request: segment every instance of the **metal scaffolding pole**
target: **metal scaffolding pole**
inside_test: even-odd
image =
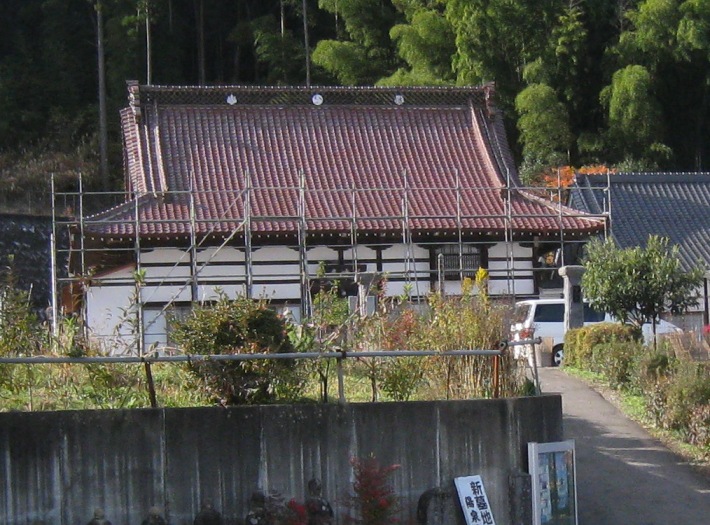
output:
[[[78,181],[79,191],[79,211],[80,251],[80,279],[87,279],[87,272],[85,256],[85,244],[84,203],[83,178],[82,174],[80,172]],[[87,301],[82,300],[81,307],[82,312],[81,317],[84,322],[82,324],[82,329],[84,337],[88,337],[88,327],[86,321],[88,316]]]
[[[351,260],[353,265],[354,279],[357,283],[359,273],[357,247],[357,221],[356,198],[356,191],[354,186],[351,182],[350,191],[351,203]]]
[[[244,240],[245,252],[244,256],[245,272],[245,293],[246,297],[251,299],[253,295],[253,280],[252,257],[252,214],[251,203],[252,189],[251,176],[249,170],[245,170],[244,175],[245,179],[244,202]]]
[[[134,279],[136,307],[136,342],[139,357],[144,355],[144,339],[145,333],[143,323],[143,304],[141,274],[142,267],[141,262],[140,227],[141,223],[140,219],[139,202],[139,197],[134,198],[134,252],[136,268]]]
[[[190,202],[190,245],[189,249],[190,257],[190,276],[191,300],[194,304],[198,299],[197,261],[197,233],[196,214],[194,194],[194,178],[191,178],[191,186],[189,194]]]
[[[463,248],[461,206],[461,189],[459,171],[456,169],[456,210],[457,232],[458,249],[459,271],[459,277],[463,291],[464,272],[463,267]]]
[[[244,197],[236,196],[232,205],[239,204],[238,198],[243,198],[244,218],[242,225],[236,228],[219,248],[202,262],[197,260],[199,246],[208,238],[215,239],[211,232],[218,231],[225,218],[198,218],[198,206],[203,196],[193,184],[189,192],[189,241],[184,235],[168,246],[180,247],[184,258],[191,254],[189,279],[181,277],[178,284],[175,276],[164,275],[171,263],[165,263],[166,267],[161,275],[150,276],[148,289],[141,289],[142,283],[135,282],[137,301],[134,307],[137,314],[137,322],[139,353],[145,354],[144,339],[146,331],[165,311],[168,306],[160,311],[155,318],[143,319],[145,303],[156,304],[150,299],[154,294],[165,295],[159,290],[162,285],[170,286],[171,299],[161,299],[161,305],[174,302],[178,294],[190,286],[193,300],[198,299],[202,271],[211,264],[217,253],[243,228],[244,248],[245,295],[250,298],[255,292],[253,250],[253,233],[254,221],[292,221],[297,226],[302,319],[310,315],[311,306],[308,249],[307,192],[305,171],[300,170],[297,188],[293,182],[269,188],[263,187],[254,188],[250,172],[244,172]],[[472,246],[480,243],[468,238],[463,225],[470,218],[464,215],[464,193],[473,190],[475,195],[494,190],[489,187],[468,187],[459,172],[455,171],[456,211],[456,239],[452,238],[453,209],[437,215],[424,211],[422,216],[412,215],[419,192],[434,191],[450,193],[454,187],[450,176],[446,178],[447,182],[432,184],[428,187],[410,186],[411,182],[408,172],[403,171],[401,188],[386,187],[358,188],[353,180],[348,188],[310,189],[314,192],[341,192],[340,198],[336,200],[349,203],[350,211],[345,208],[330,219],[341,222],[343,238],[350,237],[352,269],[344,268],[342,272],[333,278],[354,276],[357,280],[361,264],[373,264],[369,257],[359,253],[358,244],[364,238],[358,228],[360,223],[368,224],[371,220],[386,221],[402,221],[401,226],[402,251],[397,253],[397,259],[401,261],[403,274],[395,276],[410,287],[413,279],[417,282],[416,297],[420,300],[417,261],[413,236],[412,224],[423,218],[438,218],[448,223],[449,235],[445,242],[450,245],[458,243],[459,276],[463,282],[467,261],[464,242],[470,242]],[[549,204],[546,211],[535,214],[521,212],[516,215],[512,200],[516,188],[510,172],[506,170],[503,209],[489,214],[474,216],[480,219],[504,220],[504,238],[506,253],[506,268],[497,271],[499,277],[505,271],[507,279],[508,294],[514,298],[516,293],[515,226],[516,220],[526,217],[542,217],[546,222],[557,220],[561,253],[569,240],[565,234],[565,221],[576,214],[572,211],[562,209],[562,188],[558,182],[558,210]],[[85,205],[90,202],[79,177],[78,217],[70,219],[75,238],[72,247],[74,251],[76,264],[74,274],[65,281],[78,284],[89,277],[91,271],[86,265],[93,262],[92,250],[86,241],[86,232],[91,233],[94,226],[109,226],[119,220],[114,216],[109,215],[99,220],[86,217]],[[257,194],[254,189],[297,194],[298,217],[287,215],[253,215]],[[129,242],[119,246],[107,246],[103,248],[115,254],[134,252],[137,272],[142,272],[141,250],[148,246],[142,246],[141,230],[150,231],[154,225],[173,222],[167,219],[150,223],[151,228],[146,228],[147,218],[140,213],[144,195],[134,194],[133,223],[135,236],[132,247]],[[391,216],[368,217],[371,213],[359,214],[360,195],[368,196],[365,192],[390,192],[392,198],[399,192],[401,199],[401,209],[392,211]],[[58,225],[62,219],[57,216],[56,203],[57,191],[52,180],[52,241],[53,333],[57,334],[61,305],[57,295],[61,280],[57,266]],[[119,283],[125,287],[129,285],[125,274],[114,275],[92,276],[92,284]],[[601,215],[605,218],[606,234],[610,234],[611,197],[608,191],[610,180],[607,172],[607,195]],[[441,277],[444,272],[439,257],[431,271],[439,271],[439,289],[445,294],[445,283]],[[433,237],[429,240],[416,241],[423,249],[442,245],[442,239]],[[555,238],[555,228],[551,224],[546,241],[552,244]],[[523,277],[535,276],[535,270],[523,269]],[[88,310],[87,301],[83,301],[83,319],[87,320]],[[289,300],[296,298],[295,285],[289,293]],[[174,268],[186,264],[182,256],[180,261],[176,262]],[[209,231],[204,234],[197,233],[206,230],[205,222],[210,225]],[[277,279],[275,270],[266,279]],[[125,217],[126,226],[130,225],[131,218]],[[181,218],[181,227],[185,228],[185,219]],[[173,193],[184,197],[184,191]],[[191,243],[189,247],[185,250],[185,242]],[[349,192],[349,199],[341,194]],[[396,230],[387,232],[397,235]],[[261,271],[256,278],[261,279]],[[295,271],[295,263],[291,271]]]
[[[560,252],[559,265],[560,267],[565,266],[564,233],[563,219],[562,206],[563,206],[562,199],[562,190],[560,169],[558,167],[557,172],[557,181],[558,203],[558,223],[560,239],[560,243],[559,254]]]
[[[505,209],[505,231],[504,235],[508,262],[506,274],[507,276],[507,286],[508,294],[515,300],[516,296],[515,283],[515,252],[513,242],[513,227],[512,206],[511,175],[509,169],[506,168],[506,196],[504,205]]]
[[[58,314],[58,305],[57,290],[58,286],[57,279],[57,249],[56,234],[57,236],[56,221],[55,194],[55,183],[54,172],[51,175],[51,200],[52,228],[50,240],[50,249],[51,267],[50,271],[52,316],[51,320],[52,326],[52,332],[55,343],[59,335]]]
[[[306,182],[304,169],[299,171],[299,191],[298,212],[299,210],[298,225],[299,255],[301,298],[301,318],[305,319],[310,316],[311,312],[310,295],[310,282],[308,269],[307,250],[307,234],[305,186]]]

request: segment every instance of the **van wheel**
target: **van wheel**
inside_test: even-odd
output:
[[[552,365],[557,367],[561,365],[563,361],[564,356],[564,352],[563,345],[558,345],[553,348],[552,355]]]

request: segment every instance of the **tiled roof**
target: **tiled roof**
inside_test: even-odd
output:
[[[667,236],[672,244],[678,245],[683,266],[687,269],[699,263],[710,269],[710,173],[624,173],[609,175],[579,175],[571,191],[571,205],[585,212],[596,214],[610,212],[611,233],[620,247],[644,246],[649,235]]]
[[[302,214],[309,234],[348,234],[355,225],[359,235],[401,235],[405,216],[414,236],[456,232],[459,224],[468,235],[499,234],[505,231],[509,197],[511,224],[518,236],[559,232],[561,222],[566,235],[585,235],[601,228],[600,222],[517,190],[517,176],[499,115],[492,103],[492,88],[342,88],[150,87],[130,85],[130,106],[122,111],[127,183],[138,199],[92,218],[84,227],[96,236],[130,236],[137,221],[144,237],[186,236],[194,227],[197,233],[225,236],[241,226],[246,215],[251,215],[249,226],[254,235],[296,234]],[[322,97],[315,104],[313,94]]]

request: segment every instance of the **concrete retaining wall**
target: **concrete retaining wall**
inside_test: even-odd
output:
[[[527,470],[527,443],[562,440],[561,398],[557,395],[532,398],[464,401],[244,407],[0,414],[0,523],[7,525],[75,525],[88,523],[95,507],[102,507],[113,525],[139,525],[149,507],[159,505],[171,525],[191,525],[202,500],[211,499],[229,525],[242,523],[253,490],[277,491],[286,499],[305,500],[309,478],[321,478],[324,495],[335,509],[336,523],[343,524],[347,509],[344,497],[352,491],[351,457],[375,456],[382,465],[401,464],[391,478],[397,493],[403,498],[403,523],[415,523],[417,502],[423,492],[436,487],[452,491],[454,477],[475,474],[482,475],[497,525],[511,524],[515,505],[509,489],[510,477]]]

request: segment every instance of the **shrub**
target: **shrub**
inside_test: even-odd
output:
[[[347,522],[355,524],[370,525],[390,525],[399,521],[396,516],[400,508],[400,502],[389,481],[391,474],[400,467],[399,465],[381,466],[373,455],[365,459],[352,458],[351,463],[354,472],[353,493],[349,498],[349,507],[354,510],[356,515],[347,517]]]
[[[424,371],[421,365],[421,358],[413,357],[388,358],[384,363],[381,382],[382,390],[392,399],[396,401],[408,401],[423,381]]]
[[[611,387],[616,389],[629,387],[632,381],[632,375],[634,364],[637,360],[637,356],[641,354],[643,349],[642,345],[638,342],[634,342],[613,340],[607,343],[598,344],[592,348],[592,354],[591,359],[592,371],[600,373]]]
[[[493,303],[488,299],[485,293],[473,294],[473,283],[467,278],[464,283],[462,296],[456,297],[445,297],[435,294],[429,297],[429,314],[423,321],[425,328],[422,332],[423,338],[421,343],[424,347],[438,350],[444,355],[450,350],[473,349],[497,349],[500,341],[506,338],[509,325],[506,321],[507,308],[502,305]],[[494,362],[492,357],[476,356],[466,356],[454,358],[440,358],[430,361],[432,365],[427,371],[427,378],[430,384],[437,384],[446,394],[446,399],[462,399],[474,397],[491,397],[493,392]],[[500,391],[502,396],[519,394],[523,379],[518,373],[518,365],[511,355],[500,358]]]
[[[564,360],[564,365],[572,367],[581,367],[584,360],[583,349],[582,351],[581,344],[585,334],[585,328],[581,327],[568,330],[565,334],[564,345],[564,351],[565,355]]]
[[[384,391],[393,399],[406,400],[423,384],[430,391],[422,395],[436,398],[463,399],[474,397],[489,397],[493,395],[494,359],[488,356],[466,356],[446,357],[448,351],[467,349],[498,349],[500,341],[506,338],[509,325],[507,321],[508,306],[490,301],[487,295],[485,275],[480,275],[476,282],[479,294],[474,294],[474,281],[465,279],[462,295],[447,297],[434,293],[429,296],[427,308],[418,308],[408,303],[405,297],[394,300],[381,300],[378,313],[363,320],[356,326],[357,340],[355,344],[360,350],[376,349],[397,350],[434,350],[440,352],[442,356],[402,358],[390,360],[380,358],[361,360],[357,365],[371,383],[373,402],[379,389]],[[524,377],[522,368],[512,357],[504,356],[499,361],[500,396],[520,396]]]
[[[630,325],[626,325],[618,323],[608,322],[588,325],[584,342],[587,347],[592,348],[597,345],[609,343],[613,341],[622,342],[634,342],[639,340],[638,330]]]
[[[646,408],[649,415],[657,426],[662,426],[662,421],[667,403],[667,389],[673,366],[673,360],[665,353],[655,350],[642,355],[639,360],[636,370],[636,375],[634,384],[643,395]]]
[[[647,410],[657,426],[666,429],[677,430],[686,436],[691,443],[695,441],[701,443],[706,440],[707,432],[702,428],[708,405],[710,405],[710,365],[676,358],[661,350],[647,353],[639,360],[637,384],[645,399]]]
[[[195,307],[186,319],[173,322],[174,330],[172,336],[185,353],[205,355],[274,353],[289,353],[293,351],[283,320],[264,303],[245,298],[230,301],[223,297],[215,305]],[[273,360],[223,361],[195,361],[188,364],[188,369],[201,380],[212,396],[224,404],[265,403],[281,398],[292,398],[300,394],[302,380],[293,360]]]
[[[689,421],[687,434],[690,443],[699,447],[706,449],[707,453],[710,454],[710,403],[696,406],[689,415]]]
[[[603,347],[615,343],[633,342],[637,340],[637,332],[632,326],[606,322],[586,326],[568,331],[565,337],[565,363],[570,366],[595,370],[593,354],[595,348],[599,346]]]
[[[686,361],[682,361],[674,368],[671,379],[667,384],[667,406],[661,419],[664,428],[679,430],[686,432],[690,425],[692,413],[699,407],[710,404],[710,368],[705,364]]]

